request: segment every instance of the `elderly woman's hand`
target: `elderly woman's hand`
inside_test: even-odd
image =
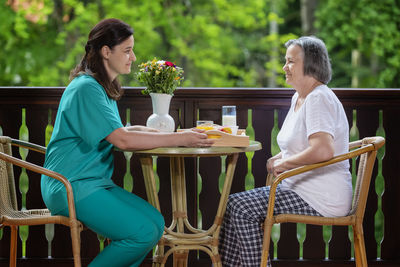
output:
[[[274,166],[275,162],[280,159],[281,159],[281,153],[279,153],[273,157],[269,158],[267,161],[266,167],[268,172],[269,173],[273,174]]]
[[[273,164],[273,166],[271,170],[271,174],[272,173],[274,177],[278,176],[278,175],[287,170],[289,169],[285,167],[285,161],[281,159],[276,159]]]
[[[267,161],[266,168],[267,166],[267,172],[269,173],[273,173],[273,170],[274,162],[277,160],[273,158],[269,158]]]

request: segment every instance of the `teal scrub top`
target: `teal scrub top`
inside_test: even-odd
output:
[[[116,129],[123,127],[119,114],[116,101],[108,97],[103,87],[90,75],[82,74],[71,81],[63,93],[59,106],[52,136],[47,148],[44,167],[59,173],[66,177],[71,183],[73,188],[75,201],[82,199],[100,188],[114,186],[111,178],[114,167],[112,150],[114,146],[104,139]],[[52,213],[56,213],[67,207],[66,191],[61,182],[43,175],[41,183],[42,196],[45,203]]]

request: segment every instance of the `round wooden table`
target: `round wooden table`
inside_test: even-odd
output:
[[[225,211],[235,169],[239,153],[261,150],[261,144],[256,141],[250,141],[249,147],[222,147],[192,148],[182,147],[158,148],[149,150],[135,151],[131,151],[139,156],[142,167],[148,201],[160,211],[160,207],[153,170],[153,163],[152,156],[170,157],[170,168],[171,186],[172,208],[173,216],[171,225],[165,228],[164,234],[158,243],[153,262],[153,266],[164,266],[169,255],[173,254],[173,267],[182,267],[187,266],[188,250],[200,250],[206,252],[211,258],[214,267],[222,267],[218,249],[218,240],[220,229]],[[187,218],[187,209],[185,175],[184,157],[214,157],[227,155],[227,167],[225,180],[218,207],[213,224],[208,230],[194,228],[189,222]],[[167,252],[163,251],[165,246],[171,247]],[[191,232],[192,233],[185,233],[185,227]]]

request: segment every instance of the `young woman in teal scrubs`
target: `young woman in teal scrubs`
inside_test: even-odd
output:
[[[71,73],[72,81],[65,90],[61,99],[50,143],[47,148],[45,167],[66,176],[72,184],[76,208],[77,218],[90,229],[112,241],[88,266],[138,266],[158,241],[163,233],[164,223],[162,215],[146,201],[114,184],[111,178],[113,171],[113,146],[123,149],[148,149],[165,146],[210,146],[212,143],[204,133],[190,131],[175,133],[160,133],[143,126],[124,127],[119,116],[116,100],[123,94],[117,78],[118,74],[127,74],[131,72],[131,65],[136,59],[133,49],[134,44],[133,31],[129,25],[117,19],[101,20],[91,31],[85,49],[86,53],[82,60]],[[53,214],[68,216],[66,192],[62,184],[56,180],[42,175],[41,189],[44,202]]]

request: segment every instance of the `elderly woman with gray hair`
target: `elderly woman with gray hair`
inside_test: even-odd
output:
[[[287,49],[285,58],[286,62],[283,68],[286,75],[286,82],[293,87],[296,91],[292,98],[291,106],[279,133],[277,139],[281,152],[267,160],[267,170],[275,176],[285,171],[304,165],[328,160],[337,155],[348,152],[349,131],[347,118],[342,105],[334,93],[327,85],[331,78],[331,67],[327,50],[323,41],[315,37],[311,36],[288,41],[285,45]],[[348,213],[351,205],[352,186],[348,160],[286,179],[277,187],[274,213],[279,214],[286,213],[325,216],[342,216]],[[268,186],[230,195],[220,235],[219,246],[223,266],[259,266],[262,252],[262,231],[261,226],[266,216],[270,186]]]

